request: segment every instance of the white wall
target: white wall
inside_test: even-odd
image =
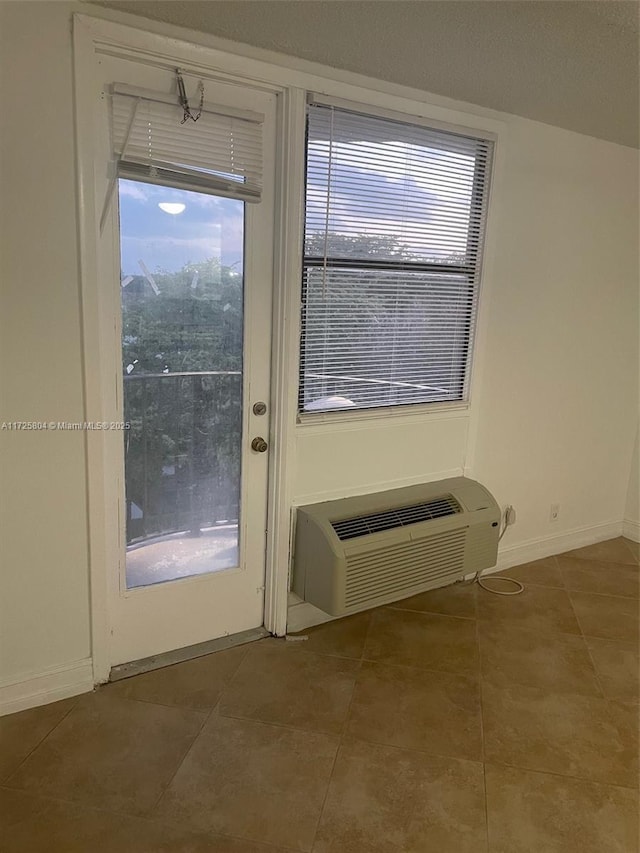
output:
[[[358,492],[464,469],[490,486],[501,503],[514,503],[519,521],[504,541],[508,546],[555,548],[565,535],[584,528],[593,539],[623,524],[637,417],[638,212],[636,151],[523,119],[506,116],[509,141],[505,149],[502,196],[492,227],[496,250],[490,270],[481,374],[474,388],[474,418],[403,419],[378,425],[298,427],[295,500],[321,499],[337,492]],[[2,323],[2,397],[0,420],[83,420],[80,312],[74,171],[70,13],[74,4],[61,3],[0,3],[2,43]],[[0,684],[82,660],[89,654],[89,628],[86,479],[83,435],[79,433],[2,432],[2,594],[0,598]],[[561,519],[552,526],[547,518],[551,501],[561,503]]]
[[[0,165],[1,352],[0,421],[83,421],[83,401],[74,161],[72,78],[69,17],[63,5],[0,3],[2,148]],[[89,635],[86,477],[82,432],[17,432],[2,430],[0,436],[2,457],[0,514],[2,590],[0,596],[0,686],[30,674],[88,657]]]
[[[336,498],[348,494],[364,493],[424,481],[459,475],[463,473],[468,434],[468,416],[435,418],[427,423],[418,419],[406,419],[365,420],[354,423],[344,422],[334,427],[328,424],[297,427],[295,479],[294,495],[296,504]]]
[[[505,537],[505,545],[620,520],[624,510],[636,423],[638,375],[638,152],[547,126],[517,119],[511,122],[499,239],[500,245],[492,291],[474,474],[519,511],[518,526]],[[560,520],[549,524],[550,503],[561,503]]]

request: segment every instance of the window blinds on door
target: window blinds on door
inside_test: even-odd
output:
[[[302,412],[342,408],[361,408],[465,399],[476,310],[492,145],[488,140],[313,103],[308,112],[306,211],[303,288],[300,407]]]
[[[189,120],[182,124],[183,110],[181,106],[160,93],[137,94],[135,89],[116,83],[112,95],[112,121],[113,149],[118,162],[118,173],[122,177],[175,186],[234,197],[249,202],[259,202],[262,189],[262,115],[212,105],[203,110],[197,122]]]

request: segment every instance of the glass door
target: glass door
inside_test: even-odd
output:
[[[239,566],[239,538],[243,395],[244,205],[242,201],[123,179],[119,180],[124,420],[129,426],[125,434],[126,586],[131,589]]]
[[[261,195],[240,199],[232,184],[218,193],[203,166],[201,187],[193,145],[188,149],[188,186],[180,178],[180,161],[173,171],[179,178],[165,180],[160,169],[138,177],[121,168],[99,245],[105,317],[103,356],[108,418],[129,424],[123,435],[105,435],[106,516],[104,520],[105,551],[109,567],[107,601],[110,666],[114,666],[263,626],[268,483],[275,150],[277,94],[210,77],[204,80],[204,116],[184,132],[196,131],[207,155],[207,109],[260,122]],[[176,85],[176,63],[146,65],[125,57],[102,54],[100,65],[105,149],[114,132],[107,132],[111,93],[136,91],[171,100]],[[170,114],[165,126],[149,124],[149,147],[155,145],[166,127],[182,143],[180,109],[176,121]],[[140,106],[131,136],[138,148],[146,143],[138,118],[147,114]],[[108,170],[97,178],[100,199],[108,197]],[[201,78],[184,74],[187,93],[197,92]],[[239,143],[231,152],[234,157],[246,154]],[[166,99],[159,108],[164,122]]]

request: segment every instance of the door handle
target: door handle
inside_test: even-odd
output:
[[[263,453],[268,449],[268,445],[264,438],[257,436],[252,440],[251,444],[251,448],[256,452]]]

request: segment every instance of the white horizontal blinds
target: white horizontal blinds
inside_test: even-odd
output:
[[[184,113],[179,103],[167,103],[159,93],[158,99],[118,93],[116,88],[112,96],[113,145],[120,176],[165,184],[172,183],[188,189],[194,188],[234,197],[247,201],[260,201],[262,186],[262,124],[259,118],[247,118],[209,110],[203,110],[198,120],[181,123]]]
[[[464,399],[476,309],[480,256],[484,226],[491,143],[485,140],[320,105],[311,105],[308,117],[305,243],[303,295],[300,407],[302,411],[383,406]]]

